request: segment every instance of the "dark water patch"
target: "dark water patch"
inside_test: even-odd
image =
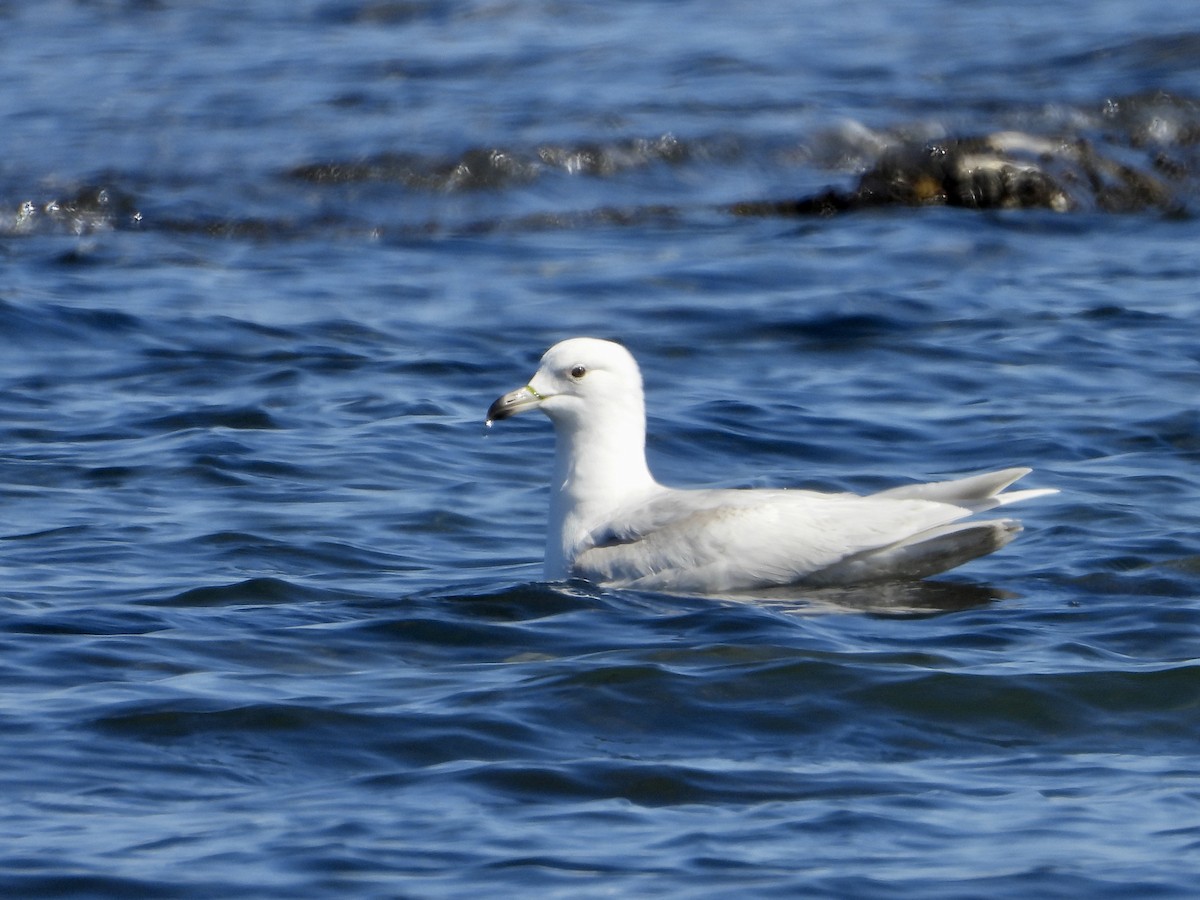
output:
[[[786,337],[790,333],[807,344],[814,345],[817,349],[826,348],[843,349],[853,345],[870,343],[893,338],[915,330],[915,323],[902,318],[878,314],[861,314],[827,314],[800,322],[787,324],[782,327],[780,337]],[[780,326],[771,326],[773,331]]]
[[[11,340],[20,342],[25,351],[37,349],[54,349],[73,344],[89,344],[94,340],[117,337],[135,342],[135,346],[141,347],[146,326],[145,319],[119,309],[92,309],[55,303],[11,302],[0,297],[0,327]],[[8,366],[16,361],[9,357]],[[8,367],[0,362],[0,370]]]
[[[964,897],[1005,896],[1019,896],[1030,889],[1048,900],[1071,900],[1083,896],[1120,900],[1134,895],[1149,898],[1185,898],[1178,886],[1166,881],[1130,877],[1078,874],[1059,871],[1052,865],[1029,868],[1015,867],[1021,870],[1009,874],[970,878],[964,877],[933,881],[923,878],[888,879],[865,877],[816,878],[817,890],[829,892],[825,896],[886,900],[893,898],[911,898],[915,900],[960,900]]]
[[[627,170],[661,162],[680,163],[697,154],[708,156],[703,143],[684,144],[668,134],[655,139],[640,139],[604,144],[569,146],[548,145],[525,151],[494,148],[474,148],[451,160],[428,159],[412,154],[390,153],[359,161],[314,163],[298,166],[287,172],[287,177],[316,184],[333,185],[372,182],[394,183],[409,188],[442,192],[507,189],[527,183],[548,173],[610,177]]]
[[[880,704],[886,713],[903,721],[919,722],[933,743],[953,741],[1014,747],[1047,742],[1066,742],[1080,750],[1093,751],[1106,749],[1131,713],[1148,724],[1148,745],[1176,748],[1196,738],[1197,726],[1189,710],[1196,705],[1197,669],[1186,666],[1166,670],[1000,677],[939,673],[866,688],[858,699]],[[1123,744],[1129,739],[1123,734],[1117,742]]]
[[[389,371],[423,378],[434,379],[445,377],[476,377],[489,374],[494,371],[494,366],[471,355],[467,357],[450,357],[404,360],[398,360],[391,364]]]
[[[198,607],[285,604],[327,599],[328,594],[322,591],[300,586],[279,578],[257,577],[235,583],[191,588],[169,597],[144,602],[148,605],[172,607]],[[240,545],[243,540],[238,536]]]
[[[1182,410],[1164,417],[1137,422],[1136,426],[1142,433],[1123,441],[1123,447],[1131,452],[1167,448],[1190,461],[1200,461],[1200,410]]]
[[[599,592],[589,585],[581,585],[577,588],[558,588],[540,584],[531,584],[495,591],[438,597],[438,602],[447,604],[461,614],[481,617],[488,620],[520,622],[573,613],[595,608]]]
[[[81,473],[80,477],[82,481],[97,487],[115,488],[131,484],[146,474],[143,468],[117,465],[115,466],[102,466],[89,469]]]
[[[719,772],[693,766],[638,762],[610,763],[590,760],[577,762],[567,767],[527,766],[504,764],[481,767],[468,774],[467,779],[490,792],[509,799],[530,801],[538,797],[554,797],[559,801],[582,802],[619,799],[639,806],[654,807],[700,804],[788,802],[812,796],[813,789],[802,780],[763,770],[731,768]],[[845,796],[854,793],[854,789],[846,787]]]
[[[352,734],[370,731],[371,716],[336,710],[316,710],[304,704],[255,704],[243,706],[222,706],[217,702],[180,698],[174,701],[152,701],[128,703],[123,708],[111,709],[96,717],[92,725],[102,732],[151,741],[171,740],[213,734],[225,734],[245,736],[283,732],[303,732],[315,736],[319,734]]]
[[[667,205],[631,206],[626,207],[604,206],[583,211],[536,213],[514,218],[494,218],[478,220],[458,226],[450,226],[445,230],[470,236],[480,236],[495,234],[551,231],[603,229],[610,227],[627,228],[640,226],[673,227],[680,225],[694,212]]]
[[[313,588],[286,580],[287,590],[294,591],[296,599],[305,600],[342,602],[348,597],[329,587],[327,583],[349,578],[357,573],[377,579],[393,579],[407,571],[423,571],[424,567],[393,551],[386,542],[364,546],[351,540],[339,541],[323,539],[314,527],[280,527],[274,534],[240,530],[221,531],[187,536],[178,544],[177,552],[200,554],[214,566],[229,567],[236,572],[285,570],[298,576],[324,579],[320,588]],[[235,596],[241,581],[215,587],[232,590]],[[297,536],[309,532],[307,538]]]
[[[1197,592],[1197,581],[1195,577],[1170,571],[1156,571],[1154,563],[1144,558],[1127,558],[1123,561],[1118,559],[1114,564],[1129,571],[1095,572],[1072,579],[1074,586],[1084,594],[1097,596],[1160,597],[1188,600],[1194,598]]]
[[[1051,62],[1052,67],[1070,70],[1088,69],[1108,73],[1118,70],[1135,73],[1139,79],[1168,81],[1198,67],[1197,61],[1200,57],[1200,32],[1182,31],[1175,33],[1144,36],[1089,49],[1083,52],[1061,56]],[[1168,93],[1148,94],[1145,99],[1158,108],[1175,106],[1179,102]]]
[[[396,154],[390,154],[359,162],[311,164],[297,167],[287,173],[288,177],[316,184],[350,184],[362,182],[377,182],[394,183],[413,188],[432,190],[466,190],[495,189],[530,180],[534,176],[531,163],[521,163],[503,150],[468,150],[460,159],[432,164],[420,158]]]
[[[1200,612],[1193,603],[1168,600],[1155,604],[1146,604],[1143,600],[1141,606],[1126,610],[1119,614],[1096,615],[1094,632],[1087,639],[1091,645],[1100,648],[1104,654],[1115,654],[1122,660],[1117,666],[1127,666],[1131,660],[1144,664],[1159,662],[1173,664],[1185,663],[1195,658],[1192,648],[1200,635]]]
[[[395,708],[361,702],[339,707],[318,708],[303,696],[290,701],[252,702],[189,697],[155,698],[111,703],[91,720],[90,727],[106,737],[158,745],[169,744],[202,752],[268,757],[277,771],[262,774],[289,783],[303,783],[306,771],[319,772],[331,763],[346,771],[372,771],[393,773],[370,781],[395,788],[458,779],[457,770],[465,765],[544,755],[552,749],[544,735],[512,717],[483,710],[442,688],[440,704],[415,703],[401,693],[394,702]],[[430,693],[429,683],[396,681],[394,689],[416,688],[424,696]]]
[[[292,340],[285,335],[256,336],[244,333],[238,328],[219,323],[206,334],[194,334],[192,346],[167,350],[149,349],[145,355],[146,362],[128,375],[170,380],[179,385],[194,385],[230,395],[232,386],[242,385],[248,390],[254,388],[272,388],[287,392],[308,374],[347,373],[369,369],[377,365],[370,357],[360,353]],[[231,396],[230,410],[254,411],[245,404],[245,394],[240,397]],[[211,399],[199,407],[198,416],[214,410]],[[269,398],[278,405],[288,398],[285,392]]]
[[[327,361],[344,360],[348,363],[356,361],[362,363],[372,361],[372,354],[394,345],[394,336],[370,323],[362,322],[347,318],[331,318],[306,325],[303,342],[296,355],[306,360]],[[419,285],[400,291],[411,301],[427,299],[428,291]],[[349,348],[361,348],[359,353],[353,352]]]
[[[447,594],[437,592],[396,600],[389,597],[382,610],[370,603],[370,617],[337,625],[337,633],[371,645],[380,641],[416,659],[460,658],[474,663],[514,665],[553,661],[630,644],[640,646],[640,638],[635,634],[621,636],[620,623],[636,622],[645,610],[662,615],[665,606],[668,624],[680,602],[666,598],[642,597],[618,592],[601,592],[595,589],[530,584],[499,590],[489,588],[472,594]]]
[[[348,629],[351,636],[372,641],[384,641],[406,649],[407,653],[426,659],[453,657],[472,662],[501,662],[531,653],[546,653],[555,651],[537,638],[536,634],[519,622],[479,622],[468,619],[455,619],[429,612],[423,614],[414,612],[399,618],[356,624]]]
[[[15,858],[5,858],[5,866],[10,872],[0,876],[0,887],[7,895],[35,900],[42,898],[76,898],[80,900],[106,900],[117,897],[162,899],[195,896],[190,890],[182,892],[159,880],[113,877],[97,872],[88,872],[85,867],[66,866],[79,871],[48,875],[34,874],[46,867],[48,861],[35,857]],[[55,867],[63,868],[60,861]]]
[[[532,702],[523,710],[522,718],[548,722],[565,717],[578,729],[630,754],[642,753],[654,743],[653,735],[663,728],[676,735],[677,749],[701,753],[734,732],[743,736],[737,747],[727,749],[729,759],[751,758],[764,747],[787,741],[808,741],[821,746],[835,734],[844,747],[856,729],[837,712],[849,683],[858,679],[836,660],[808,659],[796,651],[769,655],[757,663],[742,663],[701,652],[697,658],[675,658],[659,651],[630,649],[628,658],[600,658],[565,666],[537,678],[528,688]]]
[[[58,538],[71,539],[89,530],[89,525],[69,525],[30,532],[0,535],[0,541],[43,541],[50,538]]]
[[[162,618],[146,612],[139,612],[124,608],[74,608],[61,611],[31,608],[8,612],[0,618],[0,629],[7,633],[53,636],[110,636],[152,634],[163,629],[166,625]]]
[[[322,4],[313,14],[319,21],[334,25],[400,26],[429,20],[444,24],[455,17],[456,5],[439,0],[373,0],[350,2],[337,1]]]
[[[236,408],[212,407],[179,412],[143,421],[138,425],[143,429],[154,432],[166,432],[219,429],[242,430],[273,430],[279,427],[269,414],[263,410],[251,407]]]
[[[232,468],[228,462],[220,457],[205,454],[196,457],[193,464],[185,469],[184,473],[192,479],[199,483],[206,484],[219,489],[235,489],[248,487],[250,481],[227,469]]]

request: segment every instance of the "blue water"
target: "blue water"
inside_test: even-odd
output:
[[[1200,8],[1190,2],[974,3],[625,3],[54,0],[0,5],[0,134],[0,888],[3,897],[356,898],[519,896],[935,898],[1194,897],[1200,861],[1200,378],[1196,137],[1200,132]],[[977,470],[1029,464],[1028,485],[1062,490],[1021,508],[1026,530],[1013,545],[927,585],[743,604],[540,582],[551,429],[536,415],[483,429],[488,403],[527,379],[547,345],[577,333],[622,339],[639,356],[647,383],[651,466],[669,484],[868,489]],[[1005,131],[1081,147],[1170,183],[1172,202],[1134,212],[893,208],[827,217],[733,216],[729,204],[849,188],[889,144]]]

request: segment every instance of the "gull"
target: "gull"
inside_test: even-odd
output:
[[[645,457],[646,420],[642,378],[634,357],[620,343],[583,337],[565,340],[548,349],[530,383],[497,399],[488,410],[487,424],[536,408],[550,418],[557,436],[543,577],[550,582],[579,577],[599,585],[677,593],[736,593],[787,586],[831,587],[923,579],[1004,547],[1022,529],[1019,522],[1006,518],[960,521],[979,512],[1056,492],[1055,488],[1003,492],[1031,469],[1011,468],[953,480],[902,486],[867,495],[792,489],[678,489],[662,485],[652,476]]]

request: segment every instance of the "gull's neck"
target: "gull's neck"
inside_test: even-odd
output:
[[[568,576],[571,564],[591,531],[604,521],[613,510],[657,487],[645,458],[645,417],[643,408],[626,406],[610,410],[592,410],[586,422],[575,419],[555,422],[556,449],[545,562],[545,577],[549,580],[560,580]]]

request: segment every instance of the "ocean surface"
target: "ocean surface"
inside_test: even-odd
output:
[[[1016,2],[437,0],[49,0],[0,3],[0,897],[11,898],[475,898],[1194,898],[1200,879],[1200,7],[1193,0]],[[797,486],[860,491],[1014,465],[1034,467],[1023,485],[1062,491],[1019,507],[1026,531],[1009,547],[929,582],[747,602],[620,591],[540,580],[553,432],[540,415],[483,427],[490,401],[525,382],[548,345],[576,334],[621,339],[640,359],[648,392],[651,467],[679,486]]]

